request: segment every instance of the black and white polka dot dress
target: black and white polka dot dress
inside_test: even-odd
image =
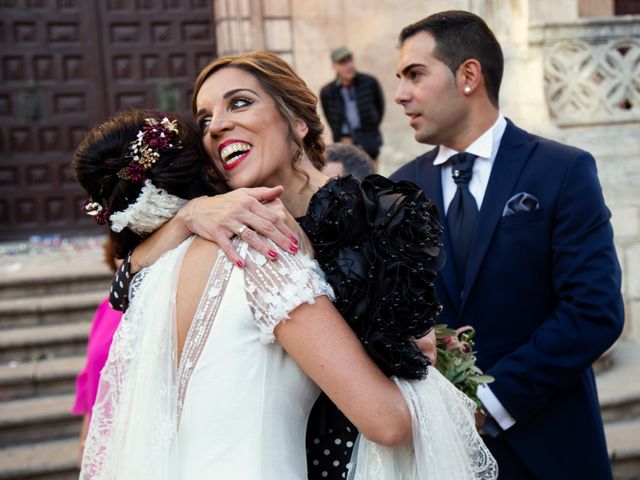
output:
[[[355,440],[358,434],[357,430],[329,399],[326,395],[322,393],[311,412],[307,429],[307,464],[309,480],[341,480],[346,478],[348,470],[351,466],[350,460]]]
[[[132,279],[130,275],[131,259],[131,252],[126,257],[123,262],[117,270],[112,282],[110,289],[109,302],[112,309],[125,312],[128,307],[129,301],[129,287]]]

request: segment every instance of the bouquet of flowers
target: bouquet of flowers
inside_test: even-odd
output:
[[[483,409],[482,404],[477,397],[477,389],[480,384],[487,384],[495,381],[492,376],[484,374],[476,365],[476,358],[474,344],[475,329],[470,326],[465,326],[456,330],[448,328],[445,324],[435,324],[437,359],[435,366],[439,372],[460,390],[475,402],[479,410]]]

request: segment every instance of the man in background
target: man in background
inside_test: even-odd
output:
[[[379,128],[384,114],[384,99],[380,84],[374,77],[357,71],[355,67],[352,52],[345,47],[335,49],[331,53],[331,57],[333,68],[336,73],[336,78],[321,89],[320,97],[323,111],[331,130],[334,142],[354,144],[363,148],[375,162],[377,158],[383,141]]]

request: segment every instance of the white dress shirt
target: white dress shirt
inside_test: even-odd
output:
[[[506,120],[501,114],[498,117],[490,129],[486,131],[464,151],[478,156],[474,163],[469,188],[470,192],[475,199],[479,210],[481,207],[493,165],[503,135],[507,125]],[[441,176],[445,215],[454,196],[457,188],[452,176],[452,169],[451,162],[447,163],[450,158],[459,152],[448,147],[440,145],[438,153],[433,162],[435,166],[442,165]]]
[[[472,175],[469,185],[469,190],[475,199],[479,210],[481,208],[493,165],[507,124],[505,119],[500,113],[494,124],[469,146],[465,151],[478,156],[473,165]],[[461,153],[440,144],[438,153],[433,162],[434,166],[442,165],[441,178],[445,216],[448,211],[449,206],[455,195],[457,187],[452,176],[452,164],[448,161],[454,154]],[[504,431],[515,424],[515,421],[499,400],[487,385],[482,385],[478,388],[477,396],[491,415]]]

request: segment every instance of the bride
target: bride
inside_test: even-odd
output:
[[[135,277],[131,305],[117,333],[102,378],[83,461],[82,478],[305,478],[304,430],[311,406],[322,388],[363,434],[351,473],[356,478],[385,478],[371,472],[389,469],[391,475],[452,469],[459,474],[448,478],[495,478],[495,464],[475,432],[472,415],[465,399],[433,369],[425,381],[411,382],[386,377],[375,365],[352,330],[329,301],[332,293],[310,251],[303,233],[298,231],[300,255],[288,256],[272,244],[279,260],[272,263],[237,239],[233,240],[242,257],[242,266],[230,263],[214,243],[192,236]],[[188,121],[133,111],[112,120],[92,131],[77,151],[74,164],[79,181],[92,197],[86,209],[100,221],[108,224],[124,250],[158,228],[185,205],[186,200],[205,193],[210,179],[203,175],[202,156]],[[282,129],[275,116],[269,126]],[[282,140],[279,148],[290,148]]]

